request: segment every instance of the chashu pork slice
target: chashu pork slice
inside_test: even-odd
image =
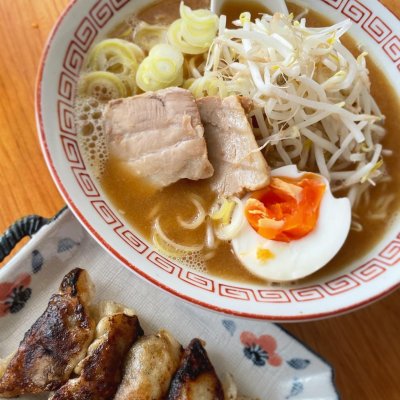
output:
[[[135,175],[149,180],[155,187],[162,188],[184,178],[196,180],[212,177],[213,168],[208,159],[207,148],[204,138],[204,131],[196,103],[190,91],[178,88],[169,88],[160,91],[147,93],[128,98],[113,100],[108,104],[104,114],[104,125],[111,155],[126,163]]]
[[[211,96],[199,99],[197,102],[202,122],[204,126],[209,158],[214,168],[214,174],[211,180],[211,188],[221,196],[240,195],[247,191],[253,191],[268,186],[270,178],[270,171],[265,159],[260,151],[240,100],[237,96],[231,96],[223,99]]]
[[[20,395],[30,393],[34,394],[57,389],[66,382],[77,364],[85,357],[88,348],[93,338],[95,327],[95,322],[89,314],[89,308],[93,291],[93,287],[86,271],[78,268],[68,273],[63,279],[58,293],[52,296],[46,310],[26,333],[15,354],[9,358],[0,378],[0,397],[16,397]]]
[[[171,380],[180,363],[182,352],[182,347],[170,333],[162,329],[160,332],[154,335],[144,336],[135,343],[128,354],[125,366],[125,373],[121,384],[114,399],[119,400],[164,400],[169,388]]]
[[[81,400],[85,399],[96,400],[112,400],[122,380],[124,361],[127,354],[132,345],[139,337],[143,335],[143,331],[136,316],[131,313],[127,314],[123,313],[116,313],[102,318],[96,328],[96,339],[89,347],[87,356],[81,361],[75,369],[79,376],[70,380],[58,390],[55,393],[49,400]]]
[[[216,373],[200,340],[198,339],[193,339],[185,350],[181,362],[180,366],[172,380],[167,398],[167,400],[224,400],[224,394],[223,387]]]

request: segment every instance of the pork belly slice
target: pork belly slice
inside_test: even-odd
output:
[[[16,397],[20,395],[30,393],[34,394],[57,389],[66,382],[77,364],[85,357],[88,348],[93,338],[95,327],[95,323],[88,311],[92,296],[93,288],[88,275],[84,270],[78,268],[73,270],[64,277],[60,287],[59,293],[52,295],[47,308],[44,312],[25,335],[14,356],[10,358],[0,378],[0,397]]]
[[[125,373],[121,384],[114,399],[116,400],[164,400],[167,394],[171,379],[179,365],[182,353],[182,347],[169,332],[162,330],[157,334],[143,337],[135,343],[128,354],[125,366]]]
[[[146,178],[156,187],[162,188],[184,178],[196,180],[208,178],[213,175],[213,168],[208,159],[203,127],[195,100],[189,91],[178,88],[170,88],[159,91],[147,93],[128,98],[113,100],[108,104],[104,114],[104,126],[108,141],[110,154],[115,156],[129,166],[133,173],[140,177]]]
[[[167,398],[167,400],[224,400],[224,394],[222,385],[210,361],[201,341],[198,339],[193,339],[185,350],[179,369],[172,380]]]
[[[204,126],[209,158],[214,168],[214,174],[211,180],[211,188],[221,196],[240,195],[247,191],[253,191],[267,186],[270,179],[270,172],[266,160],[258,149],[258,146],[240,100],[237,96],[231,96],[223,99],[216,97],[205,97],[197,100],[201,120]]]
[[[96,339],[90,346],[88,350],[88,354],[79,364],[75,370],[79,372],[79,377],[70,380],[54,393],[50,400],[81,400],[85,399],[96,400],[112,400],[122,380],[124,360],[129,350],[133,344],[139,337],[143,335],[143,331],[139,323],[137,316],[120,313],[102,318],[96,328]]]

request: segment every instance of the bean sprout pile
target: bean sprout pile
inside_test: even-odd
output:
[[[282,14],[264,15],[252,22],[250,12],[240,14],[240,19],[234,22],[236,29],[227,29],[225,16],[219,17],[219,31],[209,51],[208,58],[197,66],[195,61],[189,61],[189,68],[193,78],[186,81],[184,85],[198,97],[206,95],[219,95],[223,97],[233,94],[243,95],[252,99],[255,107],[251,114],[254,130],[260,146],[273,168],[294,163],[301,170],[318,171],[329,180],[333,192],[339,192],[348,196],[353,206],[357,205],[368,187],[380,180],[390,179],[385,175],[382,155],[390,155],[390,150],[384,150],[380,142],[386,133],[382,125],[384,118],[370,92],[370,82],[366,65],[366,52],[355,58],[339,40],[350,28],[351,22],[347,20],[325,28],[307,28],[305,18],[299,20]]]

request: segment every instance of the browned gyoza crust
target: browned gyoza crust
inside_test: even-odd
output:
[[[171,382],[167,400],[224,400],[223,388],[202,344],[199,339],[193,339],[185,350],[180,366]]]
[[[132,347],[128,354],[125,366],[124,377],[114,399],[117,400],[165,400],[170,384],[172,377],[179,366],[182,354],[182,348],[179,342],[167,331],[161,330],[160,332],[140,338]]]
[[[93,345],[90,346],[88,355],[82,362],[80,376],[70,380],[55,393],[51,400],[112,400],[122,379],[123,373],[123,365],[127,352],[138,337],[143,335],[143,331],[136,316],[130,316],[120,313],[105,318],[101,321],[104,333],[94,342],[95,348],[91,349]]]
[[[95,323],[88,313],[88,308],[91,297],[91,285],[88,275],[84,270],[77,268],[66,275],[61,283],[59,293],[52,295],[47,308],[25,335],[16,353],[11,359],[3,375],[0,379],[0,397],[14,397],[27,393],[40,393],[46,391],[56,390],[67,381],[74,368],[85,355],[94,333]]]

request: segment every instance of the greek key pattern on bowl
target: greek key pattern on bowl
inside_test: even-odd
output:
[[[98,33],[98,31],[93,22],[87,17],[85,17],[80,24],[77,29],[74,35],[76,39],[78,44],[79,44],[83,51],[87,52],[93,43]]]
[[[374,258],[363,265],[359,267],[352,271],[352,276],[356,278],[356,279],[360,281],[367,282],[372,280],[376,278],[380,275],[384,273],[386,270],[385,268],[380,261]]]
[[[68,104],[63,100],[58,100],[58,115],[59,125],[60,131],[68,135],[76,136],[76,130],[73,109],[72,105]],[[66,81],[62,82],[66,85],[63,89],[68,90],[68,86],[70,83]],[[61,85],[61,80],[60,83]]]
[[[102,219],[109,227],[113,229],[116,234],[126,243],[133,249],[140,254],[145,253],[149,247],[141,240],[128,229],[125,225],[115,214],[104,200],[100,199],[91,201],[92,205]]]
[[[400,60],[400,40],[398,36],[394,34],[391,28],[378,16],[368,7],[368,2],[356,0],[322,0],[328,5],[336,9],[359,26],[381,47],[391,60],[395,63]],[[396,68],[400,69],[400,64],[398,64]]]
[[[153,251],[146,257],[150,262],[156,266],[169,274],[174,275],[174,274],[181,280],[186,283],[190,285],[207,291],[215,292],[214,281],[208,277],[203,276],[199,274],[181,267],[175,264],[171,261],[157,253]]]
[[[343,2],[343,0],[323,0],[325,3],[332,7],[336,9],[338,9]]]
[[[76,130],[73,112],[73,105],[78,79],[86,54],[99,33],[116,13],[133,0],[98,0],[87,15],[82,18],[66,51],[63,62],[63,69],[59,77],[58,88],[58,101],[57,106],[58,114],[59,135],[64,155],[82,192],[105,223],[131,248],[145,258],[163,273],[174,276],[185,284],[212,293],[217,296],[242,301],[255,301],[259,303],[284,303],[317,301],[326,297],[339,295],[358,288],[376,279],[400,261],[400,235],[393,240],[375,257],[347,274],[340,276],[321,285],[314,285],[289,289],[283,288],[258,289],[253,287],[240,286],[221,283],[210,277],[185,269],[154,251],[128,228],[115,214],[105,199],[101,195],[85,164],[76,139]],[[379,17],[363,2],[356,0],[323,0],[326,4],[340,12],[362,28],[382,49],[387,56],[387,62],[393,62],[400,71],[400,39],[384,21]]]

